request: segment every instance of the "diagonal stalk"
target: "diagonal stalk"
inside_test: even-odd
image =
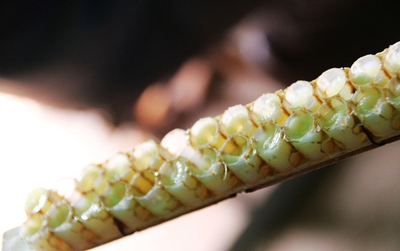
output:
[[[19,228],[20,236],[16,239],[29,245],[32,250],[56,250],[58,246],[64,250],[85,250],[218,202],[243,191],[247,192],[278,183],[396,140],[400,138],[400,41],[380,53],[359,58],[350,68],[334,68],[326,71],[313,81],[298,81],[287,88],[271,94],[264,94],[251,104],[233,106],[219,116],[200,119],[188,130],[176,129],[167,134],[159,144],[151,140],[141,144],[131,151],[118,154],[104,163],[87,167],[77,178],[70,181],[68,187],[60,189],[37,189],[29,195],[25,209],[29,219]],[[13,250],[6,245],[4,250]]]

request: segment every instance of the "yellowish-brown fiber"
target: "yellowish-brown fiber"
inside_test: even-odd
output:
[[[52,189],[38,188],[29,195],[25,207],[27,219],[20,229],[20,238],[29,245],[32,250],[83,250],[91,248],[217,202],[237,193],[270,185],[320,167],[374,147],[378,144],[395,140],[400,134],[400,41],[380,53],[359,58],[350,68],[334,68],[326,71],[313,81],[297,81],[284,90],[263,95],[250,104],[230,107],[221,116],[201,118],[188,130],[176,129],[170,132],[158,143],[152,140],[144,142],[130,151],[118,153],[104,163],[89,165],[75,178],[67,179],[59,187]]]

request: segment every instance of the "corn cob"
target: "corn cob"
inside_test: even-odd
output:
[[[270,185],[376,146],[381,143],[395,140],[400,134],[400,41],[380,53],[359,58],[350,68],[334,68],[326,71],[313,81],[297,81],[286,89],[263,95],[251,104],[233,106],[219,116],[199,119],[189,130],[176,129],[167,134],[159,144],[150,140],[139,145],[131,151],[117,154],[109,160],[101,164],[87,166],[76,179],[68,179],[64,186],[48,190],[40,187],[28,196],[25,208],[28,218],[20,229],[20,237],[34,250],[85,250],[230,197],[240,192]]]

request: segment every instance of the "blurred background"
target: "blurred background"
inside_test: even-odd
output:
[[[29,1],[21,1],[0,4],[0,196],[3,200],[0,219],[0,233],[21,224],[24,220],[23,206],[27,193],[39,186],[51,188],[64,176],[75,176],[86,164],[102,162],[116,152],[128,150],[148,138],[159,139],[173,128],[189,128],[198,118],[220,114],[231,105],[249,103],[265,92],[273,92],[299,80],[311,80],[330,67],[350,66],[359,56],[378,52],[400,40],[396,28],[400,18],[397,12],[400,4],[392,1],[296,0],[208,1],[102,1]],[[276,186],[236,197],[95,249],[101,250],[188,250],[400,250],[400,196],[398,142]]]

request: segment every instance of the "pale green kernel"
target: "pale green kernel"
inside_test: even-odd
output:
[[[166,186],[169,186],[183,182],[185,182],[191,178],[189,172],[188,174],[189,168],[188,169],[189,162],[182,160],[179,159],[167,164],[166,164],[160,169],[161,179],[162,184]],[[189,183],[193,183],[190,180]]]
[[[287,121],[285,127],[284,127],[286,135],[286,138],[291,141],[292,140],[298,140],[303,137],[307,135],[313,128],[314,122],[314,118],[311,113],[305,112],[299,112],[291,115]]]
[[[89,219],[90,217],[89,215],[97,209],[99,208],[97,197],[92,191],[91,193],[83,194],[77,193],[72,196],[74,196],[73,198],[69,198],[74,209],[74,214],[79,217],[83,220]]]
[[[88,243],[91,243],[99,237],[93,233],[93,232],[85,228],[81,222],[80,222],[74,217],[72,209],[65,201],[58,203],[51,208],[47,214],[47,225],[52,233],[70,245],[75,249],[83,250],[83,249],[87,248]]]
[[[117,154],[110,158],[104,165],[105,172],[105,176],[108,181],[113,181],[117,180],[130,181],[135,172],[134,171],[131,167],[131,163],[129,157],[124,153],[117,153]]]
[[[357,111],[361,114],[366,115],[371,113],[374,112],[376,107],[380,101],[382,97],[383,96],[379,93],[374,93],[376,94],[371,94],[364,97],[358,102],[357,107]]]
[[[48,211],[52,204],[49,200],[48,194],[49,194],[48,190],[44,188],[37,188],[31,192],[28,196],[25,202],[25,212],[27,215],[32,214],[39,212],[45,213]]]
[[[89,192],[84,194],[77,192],[67,199],[69,200],[74,211],[74,214],[83,225],[104,239],[109,240],[120,237],[120,234],[118,229],[114,224],[113,218],[111,216],[103,206],[100,201],[99,196],[93,192]]]
[[[266,169],[263,166],[263,160],[258,156],[257,152],[254,148],[250,146],[250,150],[246,158],[247,163],[255,168],[257,168]],[[264,172],[260,177],[265,174]],[[264,170],[259,170],[262,171],[266,171]]]
[[[87,192],[92,190],[95,186],[96,180],[98,180],[101,175],[101,167],[97,165],[90,165],[86,167],[76,179],[77,183],[77,189],[81,191],[82,192]]]
[[[237,184],[238,180],[226,167],[226,166],[219,162],[211,165],[207,172],[203,172],[202,174],[195,175],[198,180],[208,188],[208,189],[217,194],[223,195],[227,193]]]
[[[201,157],[201,161],[190,159],[191,160],[187,160],[194,165],[189,165],[190,171],[202,184],[215,193],[219,194],[223,194],[229,191],[237,182],[237,178],[230,172],[227,169],[221,162],[219,159],[219,155],[214,149],[210,148],[202,148],[199,152]]]
[[[344,87],[346,83],[346,76],[343,70],[338,68],[332,68],[322,73],[317,80],[316,86],[317,88],[317,93],[323,98],[329,98],[338,95]]]
[[[182,173],[182,169],[180,169],[178,165],[178,167],[176,167],[169,163],[165,163],[160,169],[160,180],[162,185],[166,187],[175,185],[177,180],[179,182],[180,181],[179,177],[181,176],[180,173]]]
[[[377,56],[373,55],[367,55],[360,58],[354,62],[350,69],[350,78],[353,83],[357,85],[364,85],[369,83],[374,80],[380,71],[382,66],[380,59]]]
[[[336,126],[345,126],[347,125],[342,123],[344,123],[344,119],[348,114],[348,108],[345,102],[341,101],[337,99],[333,99],[332,101],[326,104],[322,105],[319,111],[318,122],[323,128],[328,129],[329,129]]]
[[[218,155],[216,151],[214,149],[210,148],[204,148],[199,150],[201,158],[201,162],[199,161],[193,161],[193,159],[189,159],[190,162],[194,164],[191,170],[196,174],[201,174],[208,171],[217,161]]]
[[[387,120],[395,120],[395,115],[398,113],[395,113],[393,107],[387,102],[382,102],[380,105],[378,111],[377,109],[377,114],[378,112],[379,116]]]
[[[261,160],[252,149],[250,146],[248,139],[241,136],[235,136],[229,139],[228,139],[227,143],[222,151],[223,159],[225,163],[232,172],[241,180],[247,183],[251,183],[256,181],[260,179],[259,168],[261,164]]]
[[[105,189],[109,186],[109,181],[102,175],[100,175],[94,182],[92,191],[99,195],[103,193]]]
[[[261,143],[264,147],[268,148],[272,148],[276,146],[279,142],[281,139],[281,127],[277,125],[273,124],[266,124],[264,125],[258,129],[254,136],[255,141]]]
[[[273,124],[265,124],[256,131],[253,136],[253,146],[256,150],[258,155],[271,167],[277,170],[281,171],[285,171],[294,166],[290,158],[291,154],[292,156],[293,149],[291,145],[283,139],[282,130],[280,126]]]
[[[121,221],[127,228],[134,228],[139,226],[143,220],[147,220],[152,217],[150,212],[142,207],[134,198],[132,193],[131,187],[123,182],[115,182],[106,189],[101,197],[103,203],[108,212],[114,217]]]
[[[322,105],[318,113],[318,122],[325,132],[332,138],[337,142],[339,142],[343,148],[348,149],[358,145],[360,143],[365,139],[365,135],[362,131],[359,125],[356,125],[353,115],[350,114],[349,109],[346,102],[340,99],[333,99],[328,103]]]
[[[160,156],[158,145],[153,140],[149,140],[140,144],[134,149],[133,154],[133,161],[134,167],[137,171],[141,171],[146,169],[149,168],[154,170],[158,170],[161,165],[162,165],[163,161]]]
[[[312,160],[320,159],[325,156],[325,153],[323,152],[321,143],[323,139],[323,135],[321,130],[315,125],[314,116],[308,112],[300,111],[292,114],[289,118],[284,128],[285,134],[286,139],[294,145],[296,149],[306,157]]]
[[[247,108],[242,105],[237,105],[227,109],[223,114],[220,122],[221,126],[221,129],[220,127],[222,133],[228,136],[229,135],[238,133],[242,131],[249,120],[249,114]]]
[[[192,206],[199,205],[207,195],[207,191],[189,172],[193,167],[191,163],[184,160],[179,159],[164,165],[160,169],[160,174],[161,184],[168,192],[174,196],[183,204],[188,206]]]
[[[160,217],[166,217],[169,215],[181,204],[175,199],[163,188],[161,186],[155,185],[152,189],[142,196],[136,196],[135,198],[139,203],[153,214]]]
[[[368,115],[363,118],[363,125],[375,136],[382,137],[391,133],[395,130],[392,126],[392,120],[384,118],[385,117],[380,116],[380,114],[373,113]]]
[[[47,214],[47,226],[50,228],[56,228],[63,224],[67,219],[70,215],[70,209],[67,204],[62,204],[52,207],[52,208]]]
[[[116,205],[121,202],[121,200],[125,197],[126,191],[126,184],[122,182],[116,182],[109,185],[102,195],[102,200],[105,206],[108,207],[112,207]]]
[[[218,132],[218,125],[217,121],[213,118],[209,117],[205,118],[203,118],[197,121],[192,127],[190,131],[190,138],[192,143],[199,146],[207,144],[211,142],[215,137],[215,136]]]
[[[396,118],[395,117],[395,111],[392,105],[384,99],[384,95],[377,91],[374,93],[370,93],[369,95],[365,95],[357,104],[357,115],[364,127],[368,129],[373,135],[381,137],[389,134],[393,132],[394,128],[392,126],[393,122]]]

